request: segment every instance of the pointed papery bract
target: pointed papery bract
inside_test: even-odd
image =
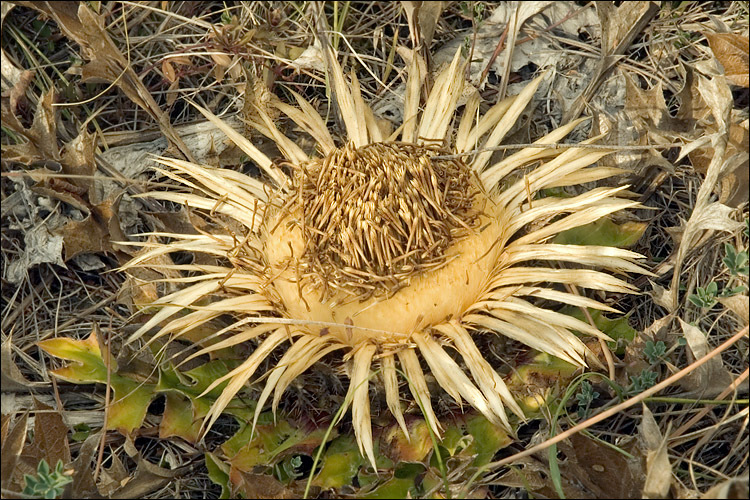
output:
[[[410,143],[417,143],[417,129],[419,125],[418,115],[419,116],[420,91],[425,77],[421,72],[416,51],[414,52],[408,73],[407,83],[404,98],[402,141]]]
[[[470,139],[470,133],[475,122],[478,118],[477,111],[479,107],[480,97],[478,90],[470,96],[465,105],[463,113],[457,130],[456,141],[456,151],[463,152],[479,147],[476,141],[479,137],[473,137],[474,141]]]
[[[345,81],[343,72],[332,50],[329,48],[329,58],[331,65],[329,68],[329,75],[332,81],[334,93],[336,98],[342,118],[346,126],[348,136],[357,148],[368,144],[367,130],[365,123],[358,114],[352,94],[348,86]]]
[[[280,344],[288,339],[288,332],[282,328],[277,330],[263,340],[253,353],[239,366],[230,372],[211,383],[208,387],[200,396],[201,397],[205,395],[224,381],[229,380],[228,384],[214,403],[206,416],[207,421],[204,421],[204,429],[209,429],[220,415],[232,399],[253,374],[266,357]]]
[[[403,432],[406,439],[410,441],[410,434],[406,426],[401,407],[395,363],[394,355],[385,355],[380,358],[382,378],[383,377],[387,405],[394,416]]]
[[[228,138],[244,152],[280,186],[285,184],[284,174],[272,165],[271,160],[263,153],[259,150],[247,139],[240,134],[209,111],[194,103],[192,103],[195,108],[210,121],[226,134]]]
[[[435,142],[442,144],[459,98],[463,90],[464,82],[462,73],[464,65],[460,63],[460,49],[448,68],[438,75],[425,105],[425,109],[421,119],[418,135],[418,141]]]
[[[371,361],[376,349],[375,345],[367,344],[358,349],[353,356],[353,365],[350,383],[350,391],[352,391],[352,419],[361,453],[368,458],[374,470],[377,471],[377,467],[374,454],[372,438],[372,431],[370,419],[370,404],[368,387]]]
[[[423,413],[426,421],[436,436],[440,436],[440,424],[433,411],[430,399],[430,394],[421,368],[416,354],[413,349],[404,349],[398,353],[398,355],[412,394]]]
[[[301,108],[301,110],[282,102],[277,99],[272,102],[275,107],[288,116],[315,139],[323,154],[327,154],[335,148],[334,142],[328,130],[320,116],[308,102],[295,92],[290,90],[292,94]]]
[[[498,145],[516,122],[533,97],[534,93],[544,77],[544,75],[538,77],[531,82],[518,94],[502,117],[496,125],[483,145],[483,148],[493,148]],[[472,161],[471,166],[476,172],[481,172],[485,167],[493,153],[492,151],[487,151],[477,155],[475,159]]]
[[[486,188],[490,188],[494,186],[503,178],[508,174],[533,161],[540,159],[558,155],[564,150],[560,149],[540,148],[532,148],[528,147],[517,152],[483,171],[480,176]],[[589,119],[584,117],[556,129],[552,132],[534,142],[534,144],[553,144],[559,142],[580,124]]]

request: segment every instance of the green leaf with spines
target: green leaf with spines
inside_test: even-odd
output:
[[[636,244],[645,231],[647,224],[638,222],[625,222],[619,225],[606,217],[585,225],[569,229],[560,233],[551,242],[559,244],[609,246],[623,248],[629,248]]]

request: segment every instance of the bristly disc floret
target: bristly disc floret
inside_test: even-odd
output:
[[[333,150],[323,158],[314,159],[297,170],[285,210],[294,215],[288,223],[299,225],[306,246],[300,261],[303,276],[335,289],[345,289],[364,301],[373,294],[395,292],[408,277],[441,267],[447,262],[446,249],[454,242],[478,227],[479,218],[473,199],[480,193],[469,168],[459,159],[432,159],[445,151],[437,147],[396,142],[380,142],[357,148],[352,144]]]

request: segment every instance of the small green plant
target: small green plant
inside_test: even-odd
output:
[[[70,477],[64,474],[62,460],[58,460],[54,470],[50,472],[50,467],[44,458],[38,464],[36,477],[26,474],[24,475],[25,487],[22,493],[33,498],[53,499],[62,494],[65,486],[73,480]]]
[[[727,287],[717,296],[722,298],[729,297],[740,294],[747,291],[747,287],[742,285],[731,288]]]
[[[479,24],[483,21],[483,14],[485,10],[485,4],[481,2],[462,2],[459,7],[463,16],[468,19],[472,19]]]
[[[722,261],[733,278],[723,288],[721,292],[718,291],[718,284],[712,280],[705,288],[701,287],[696,287],[696,293],[688,296],[688,300],[699,307],[708,309],[714,306],[717,302],[717,297],[724,298],[729,297],[743,293],[747,291],[746,285],[730,286],[737,278],[747,277],[750,269],[750,260],[748,256],[748,251],[737,251],[736,247],[730,243],[725,243],[724,247],[725,255]],[[748,219],[745,218],[746,226],[743,232],[747,235]]]
[[[748,252],[744,251],[738,252],[736,248],[730,243],[725,243],[725,256],[722,260],[732,276],[748,276],[749,269],[748,256]]]
[[[696,293],[689,296],[688,299],[694,304],[702,308],[712,308],[717,302],[716,298],[718,293],[718,287],[717,283],[712,281],[705,288],[701,287],[696,287]]]
[[[581,391],[576,396],[578,406],[577,411],[579,418],[583,419],[587,417],[589,413],[591,403],[599,397],[600,393],[594,390],[592,384],[586,380],[581,383]]]
[[[277,478],[283,482],[287,482],[299,478],[304,474],[298,471],[303,465],[302,457],[299,455],[293,455],[275,466]]]
[[[644,369],[638,376],[630,376],[631,384],[628,388],[628,393],[632,395],[636,395],[653,386],[656,382],[658,378],[658,374],[657,372]]]
[[[647,359],[651,365],[657,364],[660,360],[666,353],[666,344],[662,341],[652,342],[654,341],[647,341],[643,351]]]

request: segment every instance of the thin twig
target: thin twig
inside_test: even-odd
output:
[[[670,435],[668,439],[672,440],[676,439],[682,435],[716,406],[716,404],[709,404],[703,408],[687,422]],[[750,373],[750,369],[746,369],[743,373],[736,378],[729,386],[723,390],[716,399],[718,400],[722,400],[732,393],[736,391],[737,387],[746,379]]]
[[[512,463],[522,458],[530,456],[564,440],[579,432],[592,426],[626,409],[631,407],[664,389],[712,359],[748,334],[748,325],[743,329],[719,346],[702,358],[697,360],[673,375],[656,385],[632,398],[625,401],[608,410],[594,416],[555,436],[539,444],[501,460],[487,464],[485,468],[489,469],[498,468]]]

